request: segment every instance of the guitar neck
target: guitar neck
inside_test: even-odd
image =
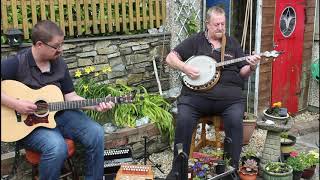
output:
[[[218,67],[231,64],[239,62],[246,60],[249,56],[246,56],[242,57],[234,59],[221,62],[217,63],[216,62],[216,67]],[[264,56],[264,53],[262,53],[258,55],[263,56]]]
[[[75,109],[83,107],[92,106],[99,104],[101,102],[108,102],[110,101],[116,104],[122,102],[118,99],[122,97],[106,97],[104,98],[90,99],[73,101],[57,102],[48,103],[49,109],[49,111],[56,111],[68,109]]]

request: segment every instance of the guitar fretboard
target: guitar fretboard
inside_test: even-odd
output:
[[[49,112],[50,111],[55,111],[67,109],[75,109],[88,106],[93,106],[98,104],[101,102],[108,102],[110,101],[116,104],[117,103],[119,103],[123,100],[119,99],[123,97],[107,97],[103,98],[91,99],[74,101],[56,102],[48,103]]]

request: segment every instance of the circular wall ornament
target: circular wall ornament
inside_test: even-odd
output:
[[[282,34],[284,37],[288,37],[294,32],[296,25],[296,13],[293,7],[289,6],[283,10],[283,11],[280,18],[280,30]]]

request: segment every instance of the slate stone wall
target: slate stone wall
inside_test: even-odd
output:
[[[155,76],[153,64],[153,60],[155,60],[162,88],[162,90],[169,90],[169,71],[167,66],[165,66],[164,60],[170,50],[170,33],[159,33],[157,34],[146,34],[104,37],[84,38],[65,40],[63,56],[72,76],[77,69],[86,67],[87,66],[95,66],[97,71],[101,70],[104,66],[109,65],[111,66],[112,70],[103,81],[107,83],[112,83],[121,82],[131,86],[143,85],[150,92],[158,92],[158,87]],[[15,54],[21,49],[26,48],[31,46],[31,44],[24,44],[19,48],[11,48],[5,45],[1,45],[1,61],[10,55]]]

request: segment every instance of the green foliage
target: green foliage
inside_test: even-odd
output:
[[[265,170],[269,172],[276,173],[284,173],[291,172],[289,171],[293,168],[292,167],[285,163],[279,162],[268,162],[266,166],[265,165]]]
[[[192,11],[191,14],[192,15],[188,17],[185,25],[188,33],[190,35],[198,32],[199,30],[198,24],[200,24],[195,20],[197,20],[196,17],[196,15],[194,11]]]
[[[247,149],[244,153],[244,154],[246,158],[246,159],[250,159],[250,157],[257,157],[257,154],[255,150],[251,149]]]
[[[286,164],[290,165],[293,169],[295,171],[303,171],[306,167],[307,169],[308,165],[304,160],[306,154],[304,153],[297,154],[291,153],[289,158],[286,160]]]
[[[109,85],[104,83],[98,83],[98,79],[103,80],[105,74],[111,71],[111,67],[107,66],[100,71],[95,71],[95,68],[91,66],[92,67],[87,67],[83,70],[76,71],[75,76],[76,79],[75,86],[76,91],[79,95],[89,99],[90,98],[96,98],[105,97],[110,94],[112,96],[125,96],[131,94],[135,91],[137,92],[134,99],[132,103],[124,104],[117,104],[115,108],[105,113],[98,112],[89,110],[85,111],[90,117],[94,119],[101,124],[107,123],[110,118],[116,126],[121,127],[136,127],[136,120],[143,117],[148,117],[152,123],[155,123],[161,133],[163,137],[168,137],[172,143],[174,135],[173,123],[172,125],[173,117],[170,111],[171,105],[161,96],[158,94],[152,94],[148,93],[146,89],[142,86],[136,87],[130,87],[125,85],[119,84],[113,84]]]

